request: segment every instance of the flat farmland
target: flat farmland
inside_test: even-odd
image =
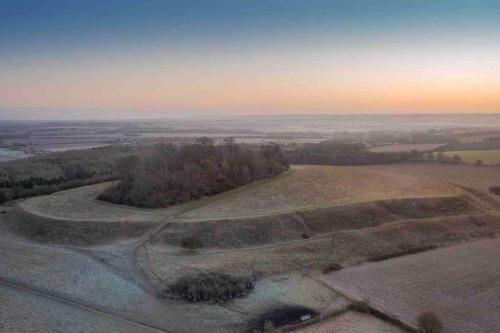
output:
[[[334,288],[367,300],[373,305],[385,312],[392,314],[409,323],[415,325],[415,318],[420,312],[428,310],[434,311],[442,320],[446,333],[487,333],[496,332],[500,326],[500,249],[500,239],[489,239],[392,259],[376,263],[371,263],[346,269],[320,278]]]
[[[469,165],[452,165],[436,163],[408,163],[404,164],[383,165],[373,166],[361,166],[356,168],[364,170],[383,172],[387,172],[393,174],[411,175],[430,178],[446,182],[446,181],[454,184],[467,187],[487,193],[491,185],[500,185],[500,168],[486,166],[480,167]]]
[[[482,160],[484,164],[490,165],[494,165],[500,163],[500,150],[479,150],[475,151],[448,151],[443,153],[447,156],[450,157],[457,155],[461,157],[463,162],[468,163],[474,163],[478,160]]]
[[[205,205],[200,201],[200,208],[194,209],[183,215],[186,219],[207,219],[274,214],[298,210],[334,206],[378,200],[423,197],[436,197],[458,195],[461,191],[449,184],[434,179],[416,177],[410,174],[406,175],[382,173],[356,167],[324,166],[293,166],[289,172],[273,179],[263,181],[248,185],[236,190],[227,192],[207,200]]]

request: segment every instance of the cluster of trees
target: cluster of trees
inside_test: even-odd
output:
[[[291,163],[298,164],[342,165],[360,165],[383,164],[395,163],[404,161],[421,159],[421,154],[415,151],[409,153],[403,152],[388,152],[378,153],[370,152],[364,144],[358,143],[345,143],[334,141],[324,141],[317,144],[309,144],[301,148],[288,152],[288,157]]]
[[[117,166],[120,182],[104,191],[98,198],[110,202],[141,207],[163,207],[223,192],[257,180],[278,175],[289,167],[288,163],[279,146],[273,144],[261,146],[254,148],[244,145],[237,144],[231,139],[226,139],[223,145],[215,145],[210,138],[203,137],[196,140],[195,144],[177,146],[165,144],[156,145],[151,155],[142,157],[136,155],[123,159]]]
[[[74,151],[59,152],[31,158],[0,163],[0,202],[33,196],[47,194],[74,187],[92,184],[116,179],[117,175],[115,165],[118,160],[136,153],[130,146],[113,146]]]
[[[430,152],[428,153],[423,154],[423,160],[432,162],[449,163],[458,164],[462,163],[462,159],[461,156],[456,154],[451,157],[448,156],[441,152],[436,153]]]
[[[56,177],[58,178],[53,177],[49,178],[41,177],[32,177],[27,178],[23,179],[10,179],[0,180],[0,188],[20,188],[31,189],[35,186],[46,185],[57,185],[61,183],[65,180],[63,177]]]

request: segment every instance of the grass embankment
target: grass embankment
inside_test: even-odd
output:
[[[228,219],[191,222],[173,224],[155,237],[152,241],[174,245],[180,245],[184,239],[197,239],[203,247],[214,248],[242,248],[312,238],[336,232],[374,227],[399,220],[412,219],[422,219],[440,216],[451,216],[478,212],[465,195],[456,197],[432,198],[397,199],[326,208],[307,210],[291,213],[235,219]]]
[[[30,213],[18,207],[9,210],[3,217],[3,226],[18,235],[38,242],[73,245],[94,245],[101,244],[120,239],[138,237],[144,233],[149,228],[156,224],[151,222],[131,222],[127,221],[119,222],[100,222],[80,220],[81,221],[71,220],[53,219]]]

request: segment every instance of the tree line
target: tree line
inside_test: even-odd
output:
[[[308,144],[303,147],[287,152],[287,156],[291,164],[307,164],[330,165],[362,165],[383,164],[396,163],[411,160],[419,160],[423,157],[419,152],[415,151],[409,152],[370,152],[364,144],[360,143],[347,143],[328,140],[315,144]]]
[[[277,175],[289,168],[287,160],[279,145],[271,144],[254,147],[235,143],[232,138],[225,139],[223,144],[217,145],[208,137],[197,138],[194,144],[184,145],[156,144],[151,155],[141,157],[136,155],[125,158],[116,165],[119,176],[119,182],[99,195],[99,199],[115,203],[149,208],[164,207],[219,193],[262,179]]]
[[[115,146],[103,147],[74,151],[58,152],[30,158],[0,163],[0,203],[10,200],[48,194],[58,191],[80,186],[92,184],[116,179],[116,162],[126,156],[130,156],[136,152],[137,148],[126,146],[117,145]]]

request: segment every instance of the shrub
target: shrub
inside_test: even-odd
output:
[[[0,204],[6,202],[8,199],[6,195],[2,192],[0,190]]]
[[[233,298],[239,297],[243,297],[250,293],[253,289],[253,282],[248,278],[240,277],[236,277],[225,274],[213,272],[201,273],[194,275],[187,275],[180,278],[173,284],[169,286],[165,294],[169,294],[187,300],[194,302],[201,301],[224,302]]]
[[[458,164],[460,164],[462,161],[462,159],[460,155],[453,155],[452,159],[453,163]]]
[[[180,246],[184,248],[186,248],[192,250],[203,247],[203,243],[202,242],[198,237],[192,236],[187,236],[189,237],[182,238],[180,241]]]
[[[438,333],[442,332],[442,325],[438,317],[434,312],[430,311],[427,311],[422,313],[417,317],[417,321],[419,329],[422,333]]]
[[[489,188],[490,193],[497,195],[500,195],[500,186],[496,185]]]
[[[329,272],[337,271],[342,269],[342,266],[339,264],[335,263],[331,263],[329,264],[322,269],[324,270],[322,270],[324,274],[331,273]]]
[[[358,300],[360,301],[353,301],[350,305],[350,309],[361,313],[370,313],[371,311],[370,306],[369,306],[367,301],[363,300]]]

